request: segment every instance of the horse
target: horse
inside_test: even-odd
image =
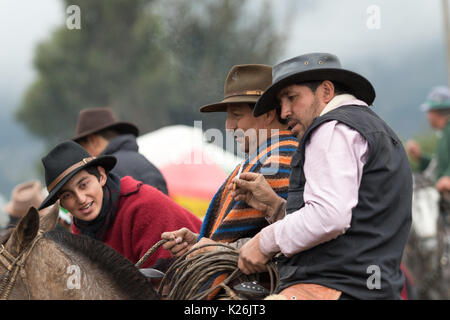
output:
[[[32,206],[15,228],[0,240],[0,299],[15,299],[60,300],[64,299],[87,300],[132,299],[159,300],[160,296],[153,287],[150,282],[133,263],[113,249],[100,241],[81,235],[74,235],[66,231],[58,231],[54,230],[58,218],[57,211],[48,214],[40,219],[37,210]]]
[[[404,257],[404,263],[410,272],[414,282],[414,286],[416,293],[418,299],[432,300],[439,299],[450,299],[450,206],[450,198],[444,194],[439,194],[431,180],[423,175],[415,174],[414,179],[412,215],[413,215],[412,225],[409,237],[405,248]]]

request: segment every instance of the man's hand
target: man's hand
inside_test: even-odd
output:
[[[211,252],[212,251],[216,250],[216,246],[209,246],[196,250],[188,255],[186,258],[187,259],[188,259],[192,258],[201,253]],[[203,238],[190,248],[191,249],[197,248],[206,244],[214,244],[217,242],[211,239],[207,238]]]
[[[263,254],[260,249],[259,242],[259,233],[246,243],[244,245],[240,250],[238,264],[239,269],[245,274],[249,275],[254,273],[263,272],[267,270],[266,263],[272,258]]]
[[[438,191],[442,193],[443,192],[450,191],[450,177],[448,176],[442,176],[437,182],[435,186]]]
[[[406,149],[407,154],[413,159],[416,161],[419,161],[421,157],[422,153],[420,146],[416,141],[412,140],[408,140],[405,147]]]
[[[161,234],[161,239],[168,240],[162,247],[165,249],[170,251],[174,257],[178,257],[182,255],[188,251],[197,241],[198,235],[186,228],[183,228],[176,231],[169,232],[165,232]]]
[[[231,192],[231,196],[237,201],[242,200],[255,209],[264,212],[267,217],[272,217],[278,210],[283,202],[283,199],[276,194],[270,186],[262,174],[250,172],[245,172],[240,175],[240,179],[235,178],[233,181],[236,185],[236,189],[233,190],[233,184],[230,184],[229,189]]]

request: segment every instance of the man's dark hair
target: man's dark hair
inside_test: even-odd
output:
[[[336,96],[337,95],[347,93],[353,94],[352,93],[345,85],[334,81],[330,81],[333,83]],[[311,89],[311,90],[314,94],[318,87],[323,81],[319,80],[320,81],[312,81],[299,83],[296,85],[302,85],[306,86]]]
[[[102,130],[98,132],[97,133],[97,134],[109,141],[120,134],[119,131],[112,129],[104,129],[106,130]]]
[[[95,176],[98,180],[99,182],[100,180],[101,175],[96,166],[88,166],[90,167],[86,167],[85,170],[90,174]]]
[[[108,141],[109,141],[120,134],[120,132],[116,130],[112,129],[106,129],[93,133],[102,137]],[[86,136],[75,141],[78,142],[76,143],[82,144],[87,142],[89,134],[88,136]]]

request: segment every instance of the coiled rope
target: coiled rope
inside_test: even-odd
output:
[[[259,280],[261,274],[245,275],[238,267],[239,250],[222,243],[216,243],[214,244],[206,244],[192,249],[176,259],[166,273],[159,286],[158,293],[162,296],[164,285],[168,285],[167,300],[201,300],[215,294],[215,292],[223,288],[230,299],[240,300],[239,296],[229,287],[234,281],[239,283]],[[277,287],[279,278],[275,264],[269,261],[267,268],[270,280],[270,294],[274,293]],[[192,258],[186,260],[186,256],[197,250],[201,249],[210,246],[220,246],[224,249],[200,253]],[[211,280],[221,273],[226,275],[226,278],[218,284],[210,286]]]

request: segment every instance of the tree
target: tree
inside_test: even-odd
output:
[[[203,104],[222,100],[225,77],[232,65],[246,63],[274,63],[282,48],[283,39],[276,31],[267,0],[256,14],[245,7],[248,1],[224,0],[220,1],[202,0],[197,1],[173,0],[105,0],[101,1],[81,0],[65,0],[65,7],[76,5],[80,7],[81,17],[81,29],[68,29],[65,25],[58,28],[47,41],[38,46],[34,61],[38,76],[28,89],[16,116],[33,133],[45,139],[50,146],[60,141],[74,136],[76,120],[79,110],[87,107],[102,106],[111,106],[121,119],[136,123],[143,133],[171,124],[184,124],[193,125],[193,120],[204,120],[205,126],[223,128],[224,118],[216,115],[203,118],[198,110]]]

